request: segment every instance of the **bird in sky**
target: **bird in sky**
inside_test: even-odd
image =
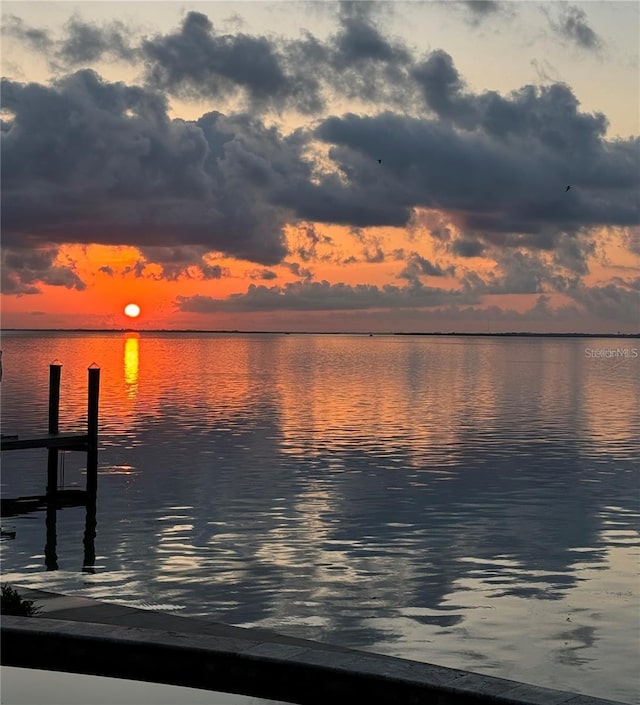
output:
[[[378,163],[381,164],[382,160],[380,159],[378,159]]]
[[[569,186],[568,184],[565,191],[565,193],[569,191],[571,188],[570,184]]]

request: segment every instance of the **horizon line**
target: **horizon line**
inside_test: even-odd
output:
[[[80,333],[200,333],[262,335],[272,334],[277,335],[351,335],[373,336],[441,336],[510,337],[586,337],[609,338],[640,338],[640,332],[634,333],[603,333],[591,332],[587,333],[573,332],[540,332],[522,331],[490,332],[436,331],[432,332],[410,331],[318,331],[314,330],[302,331],[288,330],[284,329],[278,330],[206,329],[177,329],[157,328],[153,329],[119,328],[9,328],[0,328],[0,334],[4,332],[57,332]]]

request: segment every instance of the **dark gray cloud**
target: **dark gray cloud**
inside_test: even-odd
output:
[[[406,265],[398,275],[398,278],[403,278],[413,282],[419,281],[421,276],[442,276],[454,274],[453,268],[444,269],[438,265],[431,262],[416,252],[411,252],[407,258]]]
[[[305,194],[297,194],[299,205],[307,212],[306,200],[313,201],[313,220],[325,220],[321,210],[336,211],[348,223],[405,225],[410,210],[416,206],[447,211],[456,224],[470,236],[500,246],[514,245],[553,250],[562,233],[604,224],[624,226],[639,222],[637,191],[640,184],[640,139],[607,140],[605,116],[580,112],[578,102],[568,86],[558,85],[537,88],[529,85],[505,98],[493,92],[473,95],[462,90],[462,85],[449,59],[439,52],[434,61],[437,90],[429,84],[428,94],[439,119],[422,119],[387,112],[373,116],[348,115],[327,118],[319,125],[316,136],[332,145],[330,152],[344,178],[328,178]],[[572,190],[566,193],[566,184],[572,184]]]
[[[259,270],[256,270],[250,273],[249,275],[250,279],[267,281],[277,279],[278,277],[277,273],[272,270],[268,269],[263,269]]]
[[[362,252],[362,256],[365,262],[372,263],[379,263],[385,261],[386,257],[384,250],[380,244],[366,245]]]
[[[402,41],[394,39],[381,29],[376,16],[384,5],[362,2],[340,3],[338,31],[327,40],[324,66],[307,66],[311,70],[320,70],[326,86],[331,88],[341,96],[363,100],[379,105],[404,103],[405,107],[409,98],[406,88],[408,69],[413,60],[411,52]]]
[[[465,0],[464,4],[471,13],[475,16],[482,18],[492,15],[499,11],[501,8],[501,3],[494,0]]]
[[[165,99],[157,93],[121,83],[107,83],[89,69],[66,76],[49,86],[2,80],[2,106],[14,116],[4,124],[2,133],[3,233],[4,242],[90,242],[170,247],[191,245],[266,264],[277,263],[285,254],[283,227],[290,215],[277,202],[290,181],[308,179],[309,166],[299,157],[302,144],[295,136],[284,137],[274,128],[267,128],[257,119],[240,115],[228,120],[216,112],[204,116],[195,123],[168,119]]]
[[[485,245],[477,240],[462,237],[456,239],[451,242],[451,252],[456,255],[467,258],[481,256],[485,250]]]
[[[137,278],[143,278],[145,275],[145,269],[148,265],[144,259],[138,259],[131,265],[126,266],[123,270],[123,275],[125,276],[131,274]],[[161,277],[156,277],[157,280]]]
[[[26,26],[20,18],[10,17],[4,31],[43,53],[59,68],[73,69],[97,60],[118,58],[144,68],[144,76],[148,86],[185,99],[244,100],[245,109],[252,112],[268,110],[278,113],[291,108],[309,116],[323,111],[332,96],[363,101],[377,108],[400,108],[411,113],[419,110],[420,94],[428,106],[440,117],[475,126],[474,114],[481,108],[464,92],[464,84],[447,52],[438,49],[419,61],[405,41],[391,36],[384,28],[384,15],[392,12],[394,6],[387,3],[341,2],[333,14],[337,22],[337,30],[323,41],[306,31],[300,39],[226,32],[217,26],[202,12],[189,11],[176,30],[135,39],[133,30],[118,22],[99,25],[74,17],[66,24],[61,38],[54,38],[48,30]],[[596,46],[599,41],[588,25],[583,10],[567,5],[549,20],[556,31],[586,47]],[[471,2],[449,4],[455,8],[463,8],[466,16],[476,23],[487,17],[506,14],[510,4],[476,0]],[[496,119],[505,105],[490,100],[488,119]]]
[[[368,233],[360,227],[352,227],[349,232],[361,246],[361,255],[358,257],[351,255],[347,259],[337,260],[344,264],[349,264],[361,261],[372,263],[379,263],[387,260],[387,255],[384,248],[384,240],[378,235]]]
[[[372,61],[394,62],[398,60],[409,61],[409,55],[406,49],[399,45],[394,47],[380,31],[376,25],[372,11],[372,6],[361,2],[341,2],[339,14],[341,28],[333,40],[335,47],[335,55],[332,60],[341,71],[361,62]]]
[[[633,324],[640,324],[640,291],[630,286],[609,285],[589,288],[579,283],[577,278],[564,288],[575,304],[558,308],[551,308],[548,292],[559,290],[557,275],[538,258],[522,253],[513,253],[501,263],[502,273],[485,282],[472,272],[463,291],[446,290],[414,284],[402,287],[390,286],[331,284],[327,282],[300,282],[271,287],[251,285],[246,293],[233,295],[223,300],[205,296],[177,297],[176,306],[179,311],[203,314],[226,312],[311,311],[335,310],[368,312],[384,309],[406,310],[430,308],[429,316],[441,320],[472,320],[489,317],[493,320],[542,321],[563,321],[575,324],[596,319],[616,321]],[[484,295],[501,293],[540,294],[533,308],[522,314],[492,306],[488,308],[476,308]]]
[[[110,59],[116,59],[128,61],[134,61],[139,58],[139,54],[132,44],[133,40],[133,31],[122,22],[116,21],[100,26],[82,21],[78,17],[74,17],[66,24],[66,37],[59,45],[55,58],[65,66],[73,66],[86,65],[99,60]]]
[[[229,271],[228,268],[223,267],[220,265],[213,265],[202,262],[198,268],[201,274],[204,279],[220,279],[228,275]]]
[[[298,277],[302,280],[307,281],[311,281],[314,277],[314,273],[310,268],[304,267],[298,262],[288,262],[283,262],[283,266],[291,272],[294,276]]]
[[[121,22],[115,21],[100,25],[84,21],[75,15],[65,25],[62,39],[55,39],[50,31],[29,26],[16,15],[3,16],[2,34],[16,38],[32,49],[47,56],[48,61],[54,68],[61,69],[75,68],[103,60],[120,60],[132,62],[140,58],[139,52],[134,45],[134,30]]]
[[[182,246],[174,247],[140,246],[139,249],[142,256],[129,271],[137,277],[143,277],[160,280],[176,281],[180,279],[219,279],[230,275],[228,268],[212,263],[206,256],[206,248],[199,246]],[[161,272],[156,271],[158,266]]]
[[[511,20],[517,15],[519,3],[513,2],[505,2],[494,0],[459,0],[444,2],[443,5],[459,16],[462,17],[466,24],[472,28],[481,30],[488,26],[495,29],[498,20]]]
[[[147,79],[153,87],[187,97],[226,98],[233,95],[240,89],[244,91],[253,107],[274,107],[279,109],[287,105],[305,113],[313,113],[322,107],[318,84],[313,75],[304,74],[293,62],[287,68],[275,42],[265,37],[241,33],[231,34],[219,34],[206,15],[198,12],[188,12],[178,32],[146,39],[142,42],[141,49],[147,68]]]
[[[419,284],[401,287],[389,285],[381,287],[373,285],[351,285],[340,283],[301,281],[278,286],[250,285],[246,293],[232,295],[224,299],[198,295],[189,297],[177,296],[176,303],[178,310],[195,313],[298,310],[310,311],[333,310],[362,310],[376,308],[403,308],[432,307],[450,304],[470,304],[479,302],[479,296],[472,292],[448,290],[423,286]]]
[[[446,249],[447,245],[453,238],[452,223],[446,212],[431,210],[427,210],[418,208],[413,211],[411,218],[407,226],[407,231],[410,238],[415,239],[420,239],[428,234],[435,242],[436,247],[440,249]]]
[[[581,286],[576,287],[571,293],[572,297],[580,307],[591,315],[606,320],[613,320],[623,323],[635,324],[640,327],[640,291],[613,284],[608,284],[604,286],[595,286],[591,287]]]
[[[595,31],[590,27],[586,13],[582,8],[575,5],[558,4],[553,13],[543,8],[551,27],[557,35],[580,48],[591,51],[596,51],[602,48],[602,41]]]
[[[488,294],[539,294],[553,292],[566,292],[575,287],[579,278],[563,275],[554,263],[550,264],[543,260],[539,253],[531,253],[520,250],[507,250],[496,254],[497,265],[495,272],[491,273],[485,280],[476,279],[471,286],[472,290],[481,291]]]
[[[426,58],[415,65],[411,70],[411,76],[419,86],[426,104],[439,118],[453,119],[456,124],[463,125],[477,117],[472,100],[464,94],[465,84],[454,65],[452,57],[443,50],[436,50]]]
[[[407,68],[412,61],[411,52],[402,41],[391,38],[377,25],[383,3],[340,3],[336,16],[339,29],[324,42],[306,31],[300,39],[259,36],[238,31],[226,32],[215,26],[204,13],[192,11],[187,13],[177,30],[134,39],[134,31],[118,22],[99,25],[74,17],[66,25],[60,38],[54,37],[50,31],[28,26],[17,17],[10,17],[3,31],[45,55],[56,70],[84,68],[94,61],[118,59],[143,68],[143,78],[148,87],[185,99],[211,99],[216,101],[241,100],[250,112],[294,110],[307,115],[316,114],[325,108],[328,97],[336,94],[377,104],[407,104]]]
[[[55,43],[48,30],[28,26],[21,18],[14,15],[7,14],[2,16],[2,21],[1,32],[2,36],[8,36],[16,38],[29,48],[39,53],[47,54],[51,52]]]
[[[15,295],[36,294],[41,293],[41,285],[60,286],[81,291],[86,289],[86,285],[77,274],[72,263],[66,265],[54,262],[58,255],[58,250],[54,248],[29,249],[6,247],[3,243],[2,254],[2,293]]]
[[[554,262],[557,266],[565,268],[575,274],[584,275],[589,273],[588,260],[594,255],[596,248],[596,244],[593,238],[578,234],[574,236],[564,234],[559,240],[554,252]]]
[[[492,92],[475,95],[467,91],[449,56],[437,51],[422,65],[430,70],[425,96],[436,114],[433,118],[417,118],[388,111],[372,116],[349,114],[322,119],[315,131],[296,130],[287,136],[253,115],[210,112],[194,122],[168,119],[166,97],[149,89],[104,81],[91,70],[77,71],[47,86],[3,80],[2,104],[11,116],[2,128],[3,236],[5,243],[93,242],[167,248],[191,247],[189,265],[197,265],[204,252],[215,251],[268,265],[282,261],[286,254],[282,227],[288,222],[308,221],[295,251],[303,261],[325,256],[335,243],[318,229],[320,223],[338,223],[353,227],[392,225],[418,232],[423,225],[442,243],[452,239],[448,221],[466,234],[450,248],[465,257],[480,253],[482,247],[558,250],[559,263],[583,273],[590,250],[583,239],[579,249],[564,237],[598,226],[631,226],[638,222],[640,139],[606,140],[606,118],[582,112],[570,88],[560,84],[538,88],[528,86],[505,97]],[[305,151],[313,138],[326,142],[336,170],[316,175]],[[379,242],[362,243],[364,260],[381,262],[385,254]],[[417,222],[415,208],[448,214],[437,222]],[[184,268],[164,264],[165,275],[176,278]]]
[[[334,245],[331,237],[323,233],[312,223],[303,222],[296,228],[290,246],[291,254],[297,255],[304,263],[313,260],[323,259],[327,256],[320,253],[321,248]]]

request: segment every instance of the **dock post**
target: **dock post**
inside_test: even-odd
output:
[[[97,489],[98,445],[98,421],[99,399],[100,369],[94,362],[88,369],[88,401],[87,424],[88,441],[87,460],[87,485],[86,485],[88,500],[95,502]]]
[[[49,387],[49,410],[48,433],[53,434],[59,433],[59,411],[60,389],[61,369],[62,365],[59,361],[55,360],[50,364]],[[48,448],[48,454],[47,477],[47,486],[46,493],[49,498],[55,498],[57,490],[58,452],[58,448]]]
[[[46,525],[45,561],[45,565],[48,571],[58,570],[57,543],[57,508],[54,502],[47,502],[45,525]]]
[[[88,369],[88,400],[87,423],[88,442],[87,451],[86,504],[86,510],[85,529],[83,541],[84,547],[83,572],[94,572],[95,558],[96,514],[97,489],[98,449],[98,421],[100,368],[93,362]]]

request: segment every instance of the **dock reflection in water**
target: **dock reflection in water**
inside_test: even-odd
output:
[[[26,360],[30,369],[43,369],[54,356],[65,362],[64,416],[83,420],[85,379],[74,374],[94,358],[102,369],[97,551],[94,575],[79,571],[78,545],[86,518],[79,508],[66,508],[58,520],[57,571],[43,570],[41,534],[31,516],[15,517],[16,539],[2,544],[4,579],[139,606],[169,609],[236,624],[265,626],[292,634],[632,702],[637,695],[639,499],[637,479],[640,430],[638,362],[587,358],[584,349],[607,345],[606,341],[575,339],[481,339],[362,336],[141,335],[9,335],[4,338],[3,423],[21,429],[46,417],[46,381],[28,380],[15,360]],[[28,494],[42,477],[42,458],[8,456],[2,475],[3,493]],[[82,468],[67,466],[67,479],[83,484]]]

